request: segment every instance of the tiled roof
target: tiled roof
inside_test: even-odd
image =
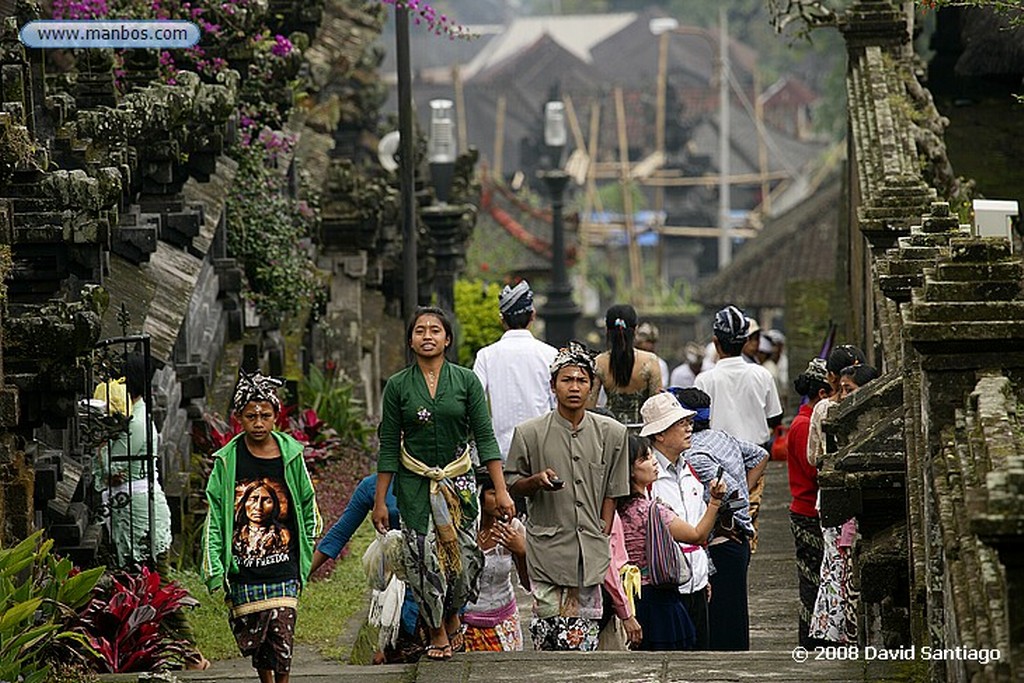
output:
[[[769,221],[761,234],[745,245],[730,265],[699,285],[694,298],[706,306],[711,307],[734,304],[742,308],[784,307],[787,284],[792,280],[832,281],[835,276],[841,182],[838,174],[833,174],[806,200],[788,212]]]
[[[504,32],[492,39],[464,68],[464,75],[468,80],[478,73],[496,66],[508,59],[514,57],[546,35],[581,60],[589,64],[592,60],[590,49],[634,21],[638,15],[631,13],[611,14],[524,17],[513,21]]]

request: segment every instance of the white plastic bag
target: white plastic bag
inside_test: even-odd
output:
[[[378,533],[362,556],[362,566],[369,585],[376,591],[384,590],[390,577],[387,570],[385,552],[385,535]]]
[[[392,574],[387,586],[384,590],[373,590],[368,617],[369,624],[379,628],[378,645],[378,650],[382,651],[388,646],[394,646],[397,641],[400,630],[402,609],[406,591],[405,583],[396,576]]]
[[[384,534],[378,533],[365,552],[362,557],[362,564],[369,586],[376,591],[382,591],[386,589],[392,576],[397,574],[400,578],[404,578],[404,570],[402,558],[402,533],[397,530],[391,530]]]

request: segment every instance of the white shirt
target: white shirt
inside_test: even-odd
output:
[[[684,362],[671,371],[670,382],[667,386],[685,388],[689,388],[694,386],[696,375],[693,371],[688,363]]]
[[[705,372],[714,367],[718,359],[717,349],[715,348],[714,341],[710,341],[705,347],[705,350],[702,362],[701,373]]]
[[[514,557],[510,551],[497,542],[493,547],[482,551],[484,556],[484,564],[479,577],[479,594],[477,600],[466,605],[466,613],[481,613],[495,611],[506,606],[515,599],[513,576],[518,581]],[[525,536],[525,525],[517,518],[513,518],[510,524],[512,528]]]
[[[659,477],[652,485],[652,498],[656,498],[669,507],[682,519],[695,526],[703,516],[707,506],[704,500],[704,486],[694,475],[683,457],[681,455],[674,466],[658,449],[652,449],[659,464]],[[706,549],[699,547],[680,543],[691,566],[691,580],[680,586],[680,592],[684,594],[694,593],[705,588],[709,577],[709,565]]]
[[[550,366],[558,353],[555,348],[535,338],[528,329],[507,330],[500,340],[479,350],[476,356],[473,369],[488,396],[493,427],[503,461],[507,458],[514,428],[525,420],[545,414],[555,408],[555,400],[550,383]]]
[[[775,381],[769,372],[759,365],[745,362],[742,356],[720,359],[711,370],[699,374],[695,381],[695,386],[711,396],[711,428],[723,431],[737,438],[761,445],[767,443],[771,436],[766,419],[780,415],[782,410]]]

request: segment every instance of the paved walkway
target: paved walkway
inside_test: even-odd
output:
[[[523,652],[519,653],[465,653],[446,663],[423,662],[417,665],[351,666],[326,661],[309,647],[297,647],[291,680],[297,683],[329,683],[350,681],[364,683],[498,683],[504,681],[519,683],[557,683],[564,681],[640,682],[725,681],[828,681],[834,683],[850,681],[879,681],[890,673],[876,663],[816,661],[812,652],[809,661],[795,662],[792,652],[796,643],[797,588],[793,543],[788,520],[788,482],[784,463],[773,462],[769,465],[765,499],[761,509],[761,540],[758,552],[753,555],[749,576],[752,651],[747,652],[655,653],[616,652],[572,653]],[[163,680],[198,682],[257,680],[247,660],[218,661],[206,672],[177,673]],[[145,680],[129,675],[102,677],[103,682]]]

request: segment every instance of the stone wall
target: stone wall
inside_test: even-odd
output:
[[[154,413],[162,430],[163,480],[172,497],[181,492],[179,472],[188,470],[191,451],[187,401],[201,398],[227,334],[228,321],[220,301],[224,296],[214,265],[216,238],[232,164],[217,170],[235,97],[235,82],[203,83],[195,74],[183,73],[177,85],[150,84],[156,59],[126,59],[124,78],[144,86],[115,97],[111,52],[98,50],[75,53],[78,79],[43,78],[45,53],[27,50],[17,39],[17,27],[35,17],[32,5],[20,3],[17,16],[6,18],[0,31],[3,125],[27,146],[0,148],[0,241],[11,249],[12,267],[6,274],[2,396],[16,387],[16,399],[3,414],[3,426],[16,434],[30,456],[13,451],[3,455],[4,543],[26,536],[33,527],[45,526],[63,552],[86,564],[94,560],[101,534],[91,511],[90,451],[80,443],[76,403],[92,393],[91,356],[97,340],[142,331],[150,336],[154,353]],[[227,170],[226,184],[204,193],[191,178],[214,186]],[[0,432],[0,452],[11,440]]]
[[[852,335],[847,338],[869,350],[883,376],[831,409],[825,424],[829,453],[820,476],[823,524],[838,524],[855,515],[862,535],[855,554],[856,582],[861,591],[860,633],[861,645],[999,648],[1001,660],[987,666],[963,658],[925,661],[933,681],[1020,680],[1024,675],[1024,612],[1019,589],[1024,561],[1024,498],[1022,484],[1024,436],[1018,416],[1024,393],[1024,266],[1005,240],[973,237],[922,178],[923,164],[932,162],[918,148],[921,128],[941,131],[943,125],[913,74],[909,39],[900,6],[881,0],[866,0],[852,4],[841,25],[850,52],[847,79],[850,109],[851,230],[840,257],[849,263],[848,295]]]
[[[227,56],[232,69],[213,78],[180,71],[173,86],[157,82],[157,54],[132,50],[121,66],[128,93],[115,90],[113,53],[99,49],[65,54],[69,74],[47,75],[42,51],[27,51],[17,38],[17,28],[38,16],[32,3],[18,3],[18,16],[5,18],[0,35],[0,141],[0,248],[10,245],[14,263],[4,277],[9,290],[3,327],[0,386],[0,512],[6,524],[4,542],[24,536],[33,525],[66,529],[61,548],[85,564],[95,559],[99,535],[89,513],[89,451],[79,443],[76,404],[91,391],[90,357],[97,340],[144,332],[150,339],[154,368],[152,413],[161,433],[161,478],[175,511],[190,513],[191,427],[208,412],[224,412],[224,405],[208,406],[211,389],[233,383],[244,352],[224,353],[225,346],[246,334],[241,295],[243,276],[238,263],[225,251],[225,200],[232,191],[237,165],[223,153],[237,133],[236,104],[251,55],[243,47]],[[287,349],[289,371],[333,363],[354,383],[373,416],[385,377],[405,362],[400,315],[402,249],[396,174],[381,169],[375,155],[385,88],[375,72],[382,56],[375,43],[387,14],[386,5],[353,0],[301,2],[274,0],[265,9],[275,32],[305,31],[310,38],[302,74],[308,78],[308,97],[291,111],[286,127],[295,140],[294,152],[277,158],[290,190],[321,210],[321,229],[308,244],[328,284],[326,300],[313,302],[308,320],[300,320],[299,349]],[[245,347],[253,362],[272,372],[285,366],[279,330],[259,330]],[[425,224],[420,226],[419,277],[423,297],[430,298],[436,254]],[[458,159],[452,203],[473,204],[473,151]],[[425,208],[435,196],[426,180],[425,141],[417,130],[416,203]],[[476,212],[467,205],[456,239],[466,241]],[[292,97],[291,84],[282,84],[275,96]],[[29,443],[29,457],[12,448],[15,443]]]

